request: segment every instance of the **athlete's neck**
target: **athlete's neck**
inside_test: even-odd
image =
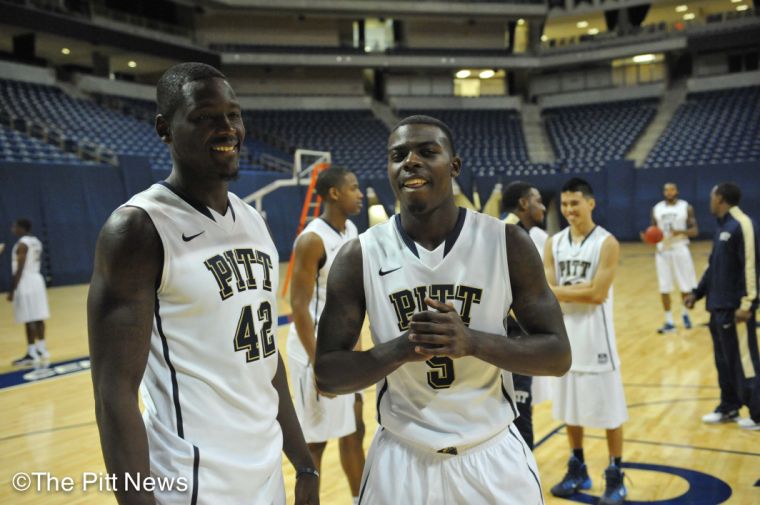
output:
[[[594,229],[596,225],[592,220],[587,221],[589,222],[579,223],[575,225],[571,225],[570,229],[571,237],[575,240],[583,240]]]
[[[323,212],[319,217],[324,220],[341,233],[345,232],[346,222],[348,216],[337,207],[329,203],[327,203]]]
[[[429,212],[421,213],[413,213],[402,207],[400,213],[401,223],[404,229],[413,240],[428,250],[435,250],[446,238],[456,225],[459,215],[459,207],[456,206],[452,197],[444,202],[441,206]]]
[[[166,181],[171,185],[219,213],[225,215],[228,204],[228,181],[219,179],[210,183],[208,180],[195,178],[184,176],[174,168]]]

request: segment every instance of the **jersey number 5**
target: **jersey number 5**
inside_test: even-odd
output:
[[[257,333],[255,329],[253,312],[250,305],[244,306],[241,312],[234,341],[234,345],[235,351],[246,351],[246,361],[249,363],[260,359],[262,350],[260,347],[263,347],[263,356],[266,357],[275,353],[276,347],[273,335],[271,331],[272,325],[272,313],[271,304],[266,301],[261,303],[257,311],[258,320],[261,324],[261,330]]]
[[[426,361],[426,364],[433,370],[427,371],[427,381],[429,386],[434,389],[442,389],[449,388],[455,379],[454,368],[454,364],[452,359],[448,357],[444,357],[436,356]]]

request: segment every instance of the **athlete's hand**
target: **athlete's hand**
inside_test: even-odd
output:
[[[750,318],[751,314],[751,312],[747,310],[737,309],[735,312],[735,318],[737,323],[743,323],[747,322]]]
[[[9,291],[6,297],[7,300],[9,301],[13,301],[13,299],[14,295],[12,291]]]
[[[301,475],[296,477],[295,494],[295,505],[319,505],[319,477],[308,473],[302,473]]]
[[[469,328],[465,325],[460,316],[453,306],[427,297],[424,302],[432,309],[436,309],[413,314],[410,326],[409,340],[416,345],[415,352],[427,357],[438,356],[446,356],[456,358],[473,354],[473,339]]]
[[[684,299],[683,300],[684,305],[689,309],[693,308],[696,302],[696,295],[693,293],[688,293]]]

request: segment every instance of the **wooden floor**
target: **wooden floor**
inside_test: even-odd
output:
[[[615,320],[630,418],[625,427],[625,461],[639,466],[627,469],[629,496],[634,503],[700,504],[760,504],[760,432],[742,432],[736,425],[704,426],[699,418],[714,408],[719,398],[709,333],[702,325],[708,318],[701,306],[693,315],[695,329],[662,336],[654,331],[663,322],[651,250],[643,244],[624,244],[615,287]],[[90,375],[86,371],[0,390],[0,504],[111,504],[116,502],[108,492],[82,491],[79,483],[71,493],[20,493],[13,490],[10,482],[16,472],[47,472],[60,478],[67,476],[81,482],[82,472],[105,472],[94,419]],[[87,356],[85,307],[86,285],[49,290],[53,315],[48,324],[48,342],[55,362]],[[568,502],[550,496],[548,490],[564,473],[568,451],[564,429],[552,418],[547,403],[535,408],[536,455],[548,505]],[[338,461],[336,445],[331,442],[325,456],[322,487],[322,503],[326,505],[350,504],[350,494]],[[13,322],[9,303],[0,302],[0,363],[9,363],[24,352],[23,328]],[[602,472],[607,463],[606,446],[602,431],[589,431],[586,446],[586,458],[594,484],[591,495],[600,496],[603,486]],[[367,425],[367,447],[375,428],[375,393],[373,388],[366,393],[364,417]],[[701,273],[706,262],[709,243],[697,243],[693,247],[697,271]],[[293,472],[288,463],[284,464],[289,503],[292,503]],[[279,333],[280,350],[284,353],[286,329],[282,326]],[[721,490],[728,491],[721,481],[730,486],[731,497],[721,502]],[[0,375],[12,371],[12,367],[0,364]],[[279,313],[287,314],[290,308],[283,302]]]

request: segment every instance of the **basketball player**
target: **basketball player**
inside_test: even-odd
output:
[[[694,266],[689,247],[689,238],[695,238],[698,234],[698,227],[693,207],[686,201],[678,198],[678,189],[676,183],[666,183],[663,187],[663,195],[665,199],[654,206],[651,213],[651,223],[663,231],[664,239],[656,244],[656,268],[663,307],[665,314],[665,323],[656,331],[661,334],[673,332],[676,330],[672,313],[670,293],[672,292],[674,278],[684,300],[697,284]],[[692,327],[687,307],[683,305],[682,321],[686,330]]]
[[[320,217],[310,222],[296,240],[294,248],[294,265],[291,292],[291,303],[294,322],[290,328],[287,344],[290,371],[295,393],[295,408],[313,459],[320,473],[323,452],[329,439],[339,438],[340,459],[355,501],[358,497],[364,463],[363,440],[362,398],[360,394],[341,395],[328,397],[319,393],[314,380],[313,367],[316,349],[316,326],[325,303],[328,274],[336,255],[343,244],[357,237],[357,228],[347,217],[360,213],[363,197],[355,175],[343,168],[332,167],[319,174],[316,184],[316,190],[324,205],[324,210]]]
[[[264,221],[256,211],[228,191],[229,182],[238,176],[240,147],[245,133],[237,97],[222,73],[203,63],[182,63],[167,70],[158,82],[156,131],[171,152],[174,166],[168,178],[133,197],[109,217],[99,237],[88,303],[89,335],[97,420],[108,474],[116,475],[116,499],[121,504],[191,504],[228,503],[285,504],[285,497],[281,467],[282,450],[296,467],[296,504],[318,503],[318,475],[307,448],[289,394],[285,370],[276,346],[278,257]],[[175,480],[175,485],[151,490],[128,485],[126,475],[139,482],[147,476]],[[142,417],[138,405],[138,385],[146,408]]]
[[[11,363],[17,366],[27,366],[43,360],[51,358],[46,346],[44,321],[50,317],[45,282],[41,272],[41,263],[43,248],[41,241],[31,234],[32,225],[30,221],[22,218],[15,221],[11,229],[13,234],[19,238],[11,251],[12,273],[11,285],[6,300],[13,302],[13,309],[16,322],[25,324],[27,340],[27,354]]]
[[[506,186],[503,193],[502,206],[507,215],[504,221],[509,224],[514,224],[526,230],[537,249],[541,258],[543,258],[544,245],[548,235],[541,227],[544,221],[546,208],[543,204],[541,195],[537,188],[528,183],[520,181],[514,181]],[[513,374],[513,378],[519,415],[515,422],[516,426],[528,445],[532,450],[534,441],[532,421],[532,406],[549,399],[551,395],[550,377],[534,377],[517,374]],[[510,316],[509,336],[521,333],[519,326]]]
[[[561,212],[570,225],[547,240],[544,261],[547,279],[562,306],[565,323],[572,348],[573,362],[570,372],[556,383],[553,401],[553,416],[565,423],[572,453],[568,463],[568,470],[562,481],[550,489],[554,496],[569,497],[581,489],[590,489],[591,483],[584,461],[583,446],[584,427],[606,429],[610,463],[605,472],[606,487],[599,504],[604,505],[622,504],[627,496],[621,468],[623,441],[623,424],[628,417],[620,371],[620,364],[616,346],[613,318],[613,295],[612,286],[619,255],[619,243],[609,232],[594,223],[592,213],[596,203],[591,186],[584,179],[574,178],[564,184],[561,191]]]
[[[461,167],[448,126],[429,116],[411,116],[399,122],[388,137],[388,176],[400,204],[400,213],[384,224],[377,225],[344,246],[335,261],[328,281],[327,304],[320,320],[315,370],[319,389],[334,393],[349,393],[377,383],[378,430],[369,451],[360,494],[360,505],[384,505],[436,503],[542,504],[542,495],[534,457],[512,423],[517,414],[511,377],[501,370],[529,375],[562,374],[569,368],[570,353],[559,307],[542,276],[539,256],[525,231],[486,215],[455,206],[452,184]],[[528,333],[522,338],[506,339],[505,319],[511,307]],[[367,310],[374,347],[366,351],[354,350]]]
[[[711,191],[710,211],[719,219],[708,266],[697,288],[686,299],[687,306],[692,307],[697,300],[707,297],[706,307],[710,314],[710,327],[721,394],[721,400],[714,412],[707,414],[702,418],[703,422],[710,424],[738,421],[740,427],[749,430],[760,430],[760,360],[756,330],[756,313],[758,305],[758,272],[760,268],[759,246],[757,224],[738,207],[741,199],[741,190],[735,183],[721,183]],[[739,419],[739,410],[743,404],[749,407],[750,418]]]

